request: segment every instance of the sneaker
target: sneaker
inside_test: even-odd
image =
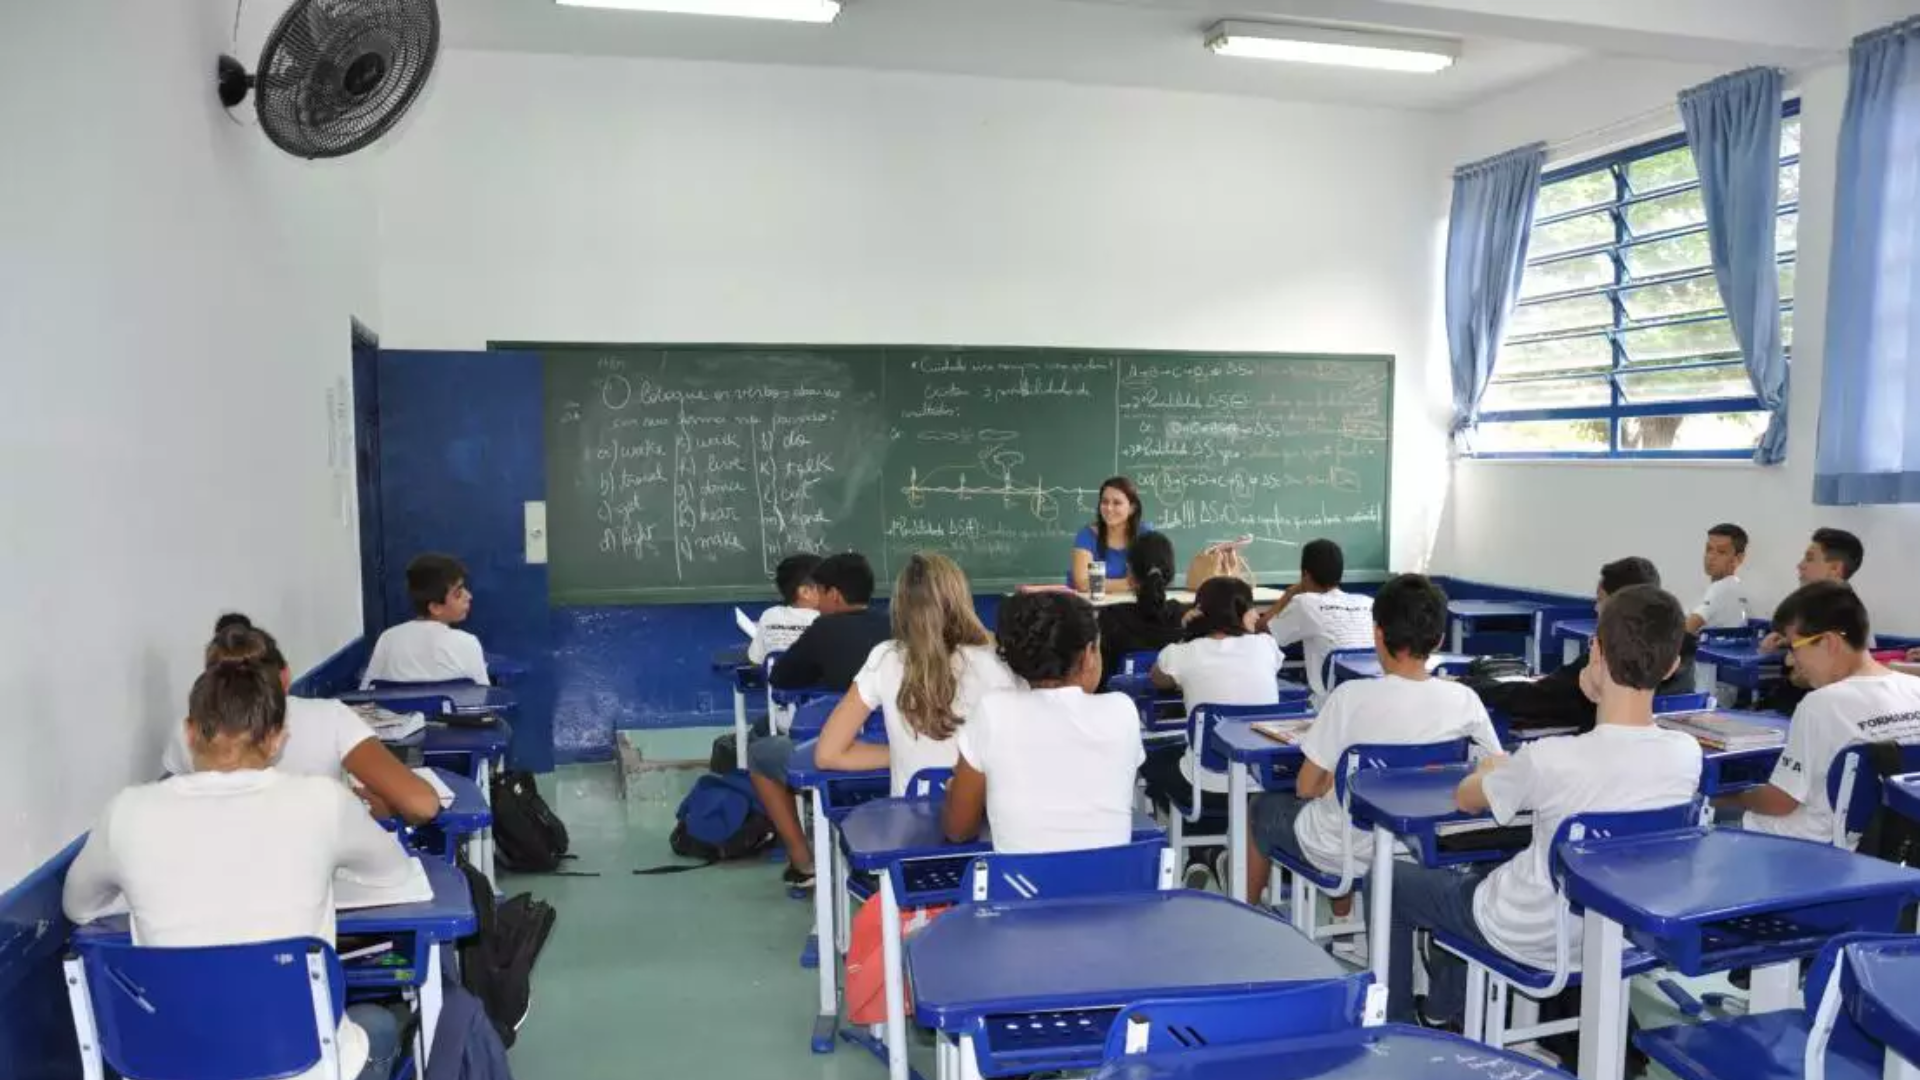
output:
[[[1230,850],[1222,847],[1214,856],[1212,863],[1213,872],[1223,891],[1228,889],[1232,880]],[[1237,901],[1240,897],[1231,897]]]
[[[804,890],[813,888],[815,884],[815,873],[812,869],[803,871],[790,864],[783,873],[782,878],[783,883],[791,889]]]
[[[1368,935],[1364,932],[1356,934],[1343,936],[1332,939],[1329,952],[1336,958],[1361,968],[1369,967],[1371,963]]]
[[[1193,862],[1188,865],[1183,875],[1182,884],[1183,888],[1198,891],[1211,891],[1215,883],[1214,872],[1203,862]]]
[[[1464,1022],[1459,1020],[1449,1021],[1441,1021],[1430,1018],[1424,1011],[1427,999],[1423,996],[1415,999],[1414,1015],[1415,1021],[1420,1027],[1442,1031],[1457,1035],[1463,1034]]]

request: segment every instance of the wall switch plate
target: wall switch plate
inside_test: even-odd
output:
[[[531,565],[542,565],[548,562],[548,545],[546,505],[544,501],[529,501],[524,504],[524,519],[526,562]]]

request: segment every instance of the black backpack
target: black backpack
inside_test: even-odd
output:
[[[557,870],[568,855],[570,840],[566,827],[540,794],[532,774],[524,771],[504,771],[494,776],[491,783],[492,834],[494,840],[496,869],[519,873],[549,873]]]
[[[457,862],[468,881],[479,929],[459,944],[460,982],[481,1004],[504,1045],[510,1048],[530,1007],[532,970],[554,927],[557,914],[552,906],[524,892],[496,905],[492,887],[485,875],[471,865],[462,854]]]

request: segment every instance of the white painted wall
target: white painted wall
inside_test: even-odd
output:
[[[1588,592],[1603,561],[1634,553],[1652,558],[1687,603],[1705,584],[1698,564],[1706,527],[1722,519],[1741,523],[1754,537],[1745,578],[1752,584],[1756,615],[1765,616],[1795,584],[1793,569],[1813,528],[1827,524],[1858,532],[1867,547],[1866,567],[1856,581],[1884,630],[1920,634],[1920,577],[1910,573],[1915,542],[1920,542],[1920,508],[1829,508],[1813,506],[1811,495],[1832,235],[1835,156],[1846,85],[1845,67],[1835,64],[1802,76],[1803,163],[1789,457],[1785,466],[1764,469],[1744,463],[1532,463],[1465,461],[1458,463],[1435,557],[1436,570],[1475,579]],[[1475,108],[1459,117],[1455,159],[1462,161],[1534,139],[1556,140],[1657,107],[1661,114],[1581,142],[1555,158],[1565,160],[1679,129],[1678,113],[1665,109],[1678,91],[1721,72],[1679,65],[1590,64]]]
[[[379,326],[371,268],[371,204],[364,178],[347,167],[309,167],[274,151],[257,130],[230,123],[212,94],[213,63],[232,35],[232,0],[67,0],[8,6],[0,55],[0,341],[10,404],[0,431],[0,596],[0,743],[0,892],[86,829],[113,791],[157,774],[162,737],[183,714],[199,652],[220,610],[243,609],[277,633],[297,668],[315,663],[359,633],[357,532],[336,520],[327,460],[325,390],[349,370],[349,317]]]
[[[1423,387],[1445,197],[1430,116],[1156,92],[897,73],[453,51],[446,56],[430,108],[381,165],[382,343],[403,348],[480,349],[488,340],[890,342],[1372,352],[1400,357],[1394,515],[1396,560],[1416,559],[1435,525],[1444,469],[1433,394]]]

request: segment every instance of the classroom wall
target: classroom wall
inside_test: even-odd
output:
[[[1433,115],[949,76],[450,51],[429,108],[380,166],[382,342],[389,349],[475,350],[491,340],[905,342],[1372,352],[1399,356],[1392,541],[1397,565],[1425,558],[1445,483],[1437,390],[1424,363],[1436,325],[1434,281],[1445,205]],[[555,610],[556,734],[563,758],[605,747],[610,728],[726,718],[727,690],[704,670],[708,647],[734,640],[728,607]],[[462,360],[465,391],[516,377],[505,360],[491,377]],[[519,554],[461,549],[482,563]],[[540,438],[537,422],[496,438]],[[395,454],[443,452],[424,442]]]
[[[213,62],[234,33],[232,0],[67,0],[8,6],[0,45],[0,321],[9,408],[0,432],[0,502],[9,518],[1,543],[0,736],[11,749],[0,762],[0,888],[17,881],[81,834],[115,790],[158,774],[161,741],[179,719],[213,618],[224,609],[243,609],[277,633],[297,669],[312,667],[359,634],[358,549],[350,515],[343,520],[328,456],[327,390],[348,373],[351,316],[378,327],[368,181],[354,166],[312,167],[281,155],[250,125],[231,122],[213,96]],[[345,457],[345,494],[352,499],[351,457]]]
[[[1813,528],[1828,524],[1857,532],[1867,546],[1866,566],[1856,580],[1883,630],[1920,633],[1920,579],[1908,572],[1913,538],[1920,535],[1920,507],[1833,508],[1813,506],[1811,495],[1832,235],[1835,157],[1846,86],[1845,65],[1836,63],[1795,77],[1803,105],[1802,194],[1788,462],[1766,469],[1743,462],[1568,462],[1458,461],[1433,561],[1437,571],[1466,578],[1571,591],[1590,590],[1602,562],[1632,553],[1650,557],[1688,604],[1705,585],[1699,560],[1706,526],[1723,519],[1743,524],[1753,539],[1744,578],[1752,585],[1755,615],[1764,617],[1795,585],[1794,568]],[[1663,110],[1678,91],[1724,72],[1688,65],[1611,62],[1584,65],[1467,111],[1455,123],[1453,160],[1465,161],[1534,139],[1558,140],[1656,108],[1660,115],[1556,153],[1551,165],[1679,129],[1678,113]]]

